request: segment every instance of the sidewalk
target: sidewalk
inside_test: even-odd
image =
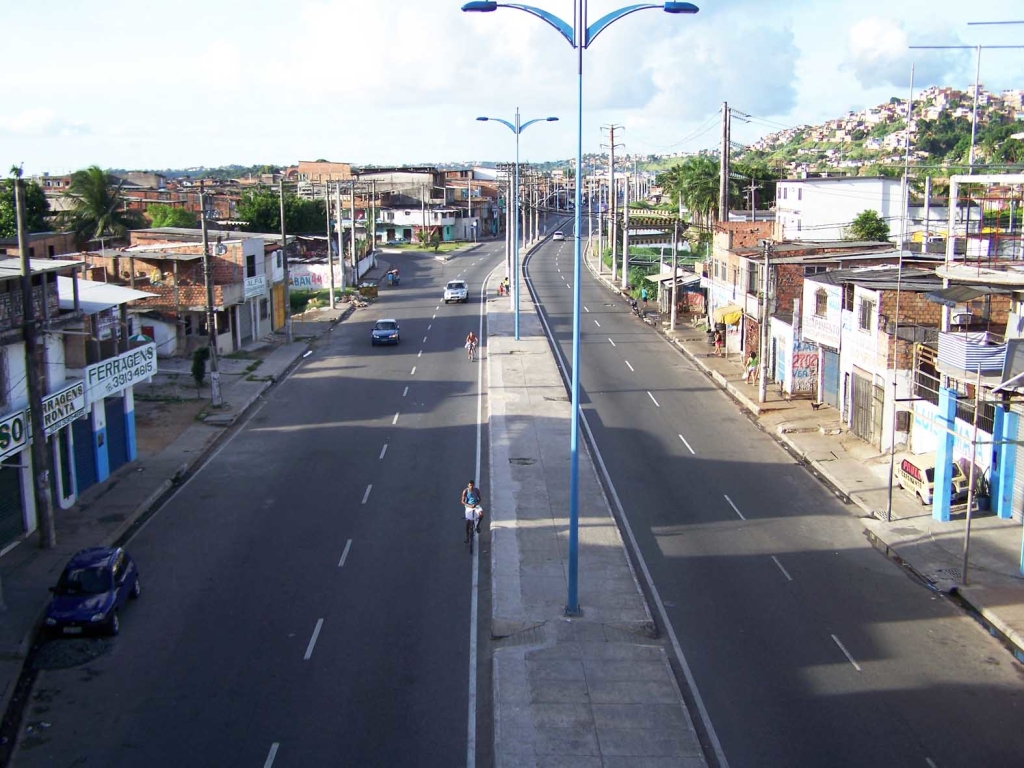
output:
[[[972,518],[968,585],[961,585],[965,525],[963,510],[946,524],[932,519],[930,507],[924,507],[913,497],[895,485],[892,492],[891,522],[887,521],[890,457],[849,432],[835,409],[824,405],[815,410],[808,400],[786,400],[770,382],[765,403],[758,403],[758,386],[746,383],[743,360],[738,354],[725,358],[716,357],[703,329],[692,329],[687,321],[677,319],[676,331],[669,331],[667,318],[658,318],[654,327],[755,417],[759,425],[783,444],[864,513],[863,521],[867,534],[875,546],[940,591],[954,592],[1018,649],[1018,659],[1024,652],[1024,579],[1021,574],[1021,523],[984,513]],[[596,276],[595,261],[588,258],[587,266]],[[615,293],[608,274],[600,277]],[[899,462],[906,454],[897,453],[894,461]]]
[[[490,452],[490,501],[494,736],[495,766],[706,766],[697,736],[669,664],[664,642],[655,638],[655,628],[587,450],[580,451],[580,617],[566,618],[570,405],[542,326],[526,292],[521,298],[520,342],[512,341],[512,314],[505,299],[489,299],[487,319],[487,349]]]
[[[38,547],[38,533],[30,536],[0,558],[0,582],[6,607],[0,614],[0,713],[6,712],[49,597],[48,588],[55,583],[71,554],[85,547],[112,545],[209,451],[232,424],[310,348],[309,339],[322,335],[352,310],[348,304],[336,309],[309,313],[301,320],[293,320],[294,343],[279,342],[251,375],[226,375],[221,385],[225,408],[187,427],[163,450],[120,468],[109,479],[86,490],[70,510],[56,510],[56,547],[47,551]],[[254,342],[250,347],[269,346],[263,342]],[[168,361],[172,367],[181,361]]]

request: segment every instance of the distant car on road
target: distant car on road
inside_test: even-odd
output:
[[[393,246],[406,244],[408,241],[404,238],[398,237],[400,238],[393,238],[387,241],[385,245]]]
[[[66,566],[56,586],[51,588],[53,596],[47,608],[44,626],[67,635],[77,635],[92,631],[99,631],[116,636],[120,629],[119,612],[129,598],[137,598],[142,593],[137,565],[124,549],[117,547],[98,547],[81,550],[74,555]]]
[[[398,344],[400,340],[400,327],[396,319],[386,318],[376,321],[371,331],[371,341],[372,347],[381,344]]]
[[[453,280],[448,282],[444,292],[444,303],[448,304],[450,301],[465,302],[468,300],[468,288],[466,282],[462,280]]]
[[[564,233],[561,231],[554,232],[552,237],[553,241],[564,241],[565,239]]]

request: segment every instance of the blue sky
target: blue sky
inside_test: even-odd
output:
[[[191,0],[159,5],[123,0],[0,1],[8,73],[0,82],[0,164],[24,163],[26,173],[67,172],[93,163],[106,167],[152,168],[261,163],[287,164],[322,157],[361,165],[510,159],[514,150],[512,134],[497,124],[475,122],[480,114],[510,118],[518,105],[525,118],[554,115],[562,120],[531,127],[520,139],[523,160],[553,160],[575,154],[575,63],[573,50],[553,29],[524,13],[505,9],[491,14],[461,14],[459,0]],[[1024,38],[1024,26],[971,27],[966,22],[1024,20],[1018,0],[993,0],[973,10],[951,0],[785,0],[700,0],[697,16],[670,16],[657,11],[638,12],[609,27],[584,55],[584,151],[597,151],[606,139],[599,126],[615,123],[626,127],[617,137],[629,152],[657,154],[714,147],[718,140],[721,101],[755,118],[733,124],[733,141],[747,143],[777,128],[816,122],[907,94],[911,63],[915,65],[915,90],[938,83],[966,89],[975,77],[972,51],[908,51],[908,44],[1015,44]],[[981,80],[987,89],[1024,88],[1024,50],[987,50],[982,53]],[[590,0],[590,22],[625,3],[621,0]],[[533,0],[563,18],[572,17],[572,0]]]

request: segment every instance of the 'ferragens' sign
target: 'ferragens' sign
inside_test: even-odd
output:
[[[117,356],[89,366],[85,367],[85,384],[88,403],[93,403],[102,398],[113,395],[154,375],[157,371],[156,343],[150,343]]]

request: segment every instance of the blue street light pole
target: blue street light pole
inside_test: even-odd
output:
[[[513,231],[511,260],[512,282],[514,314],[514,336],[517,342],[520,338],[520,311],[519,220],[519,204],[518,200],[519,190],[519,136],[526,128],[535,123],[546,121],[550,122],[557,121],[558,117],[536,118],[521,124],[518,106],[515,113],[515,123],[503,119],[482,116],[475,119],[479,121],[492,121],[500,123],[512,130],[516,138],[516,157],[515,162],[512,206],[513,216]]]
[[[510,8],[523,11],[540,18],[558,31],[577,52],[577,137],[575,179],[573,311],[573,326],[571,374],[570,478],[568,597],[565,613],[576,616],[580,611],[578,591],[579,554],[578,550],[579,524],[578,510],[579,478],[578,436],[579,424],[580,287],[581,269],[581,227],[583,51],[611,24],[627,15],[640,10],[659,9],[675,14],[695,14],[700,9],[690,2],[643,3],[624,7],[607,14],[588,27],[586,0],[576,0],[573,24],[569,24],[553,14],[535,7],[514,3],[500,3],[493,0],[474,0],[464,4],[461,10],[469,12],[491,12],[501,8]]]

